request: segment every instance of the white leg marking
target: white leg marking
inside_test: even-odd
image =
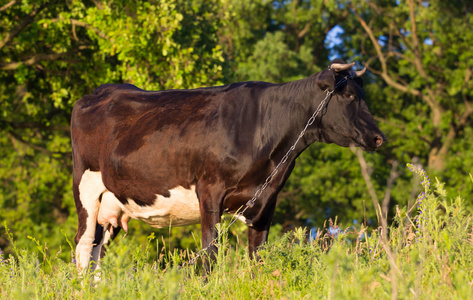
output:
[[[93,243],[95,238],[95,234],[98,210],[100,204],[98,200],[101,194],[105,191],[105,187],[102,181],[102,177],[100,172],[93,172],[87,169],[82,176],[79,186],[79,196],[82,204],[88,215],[86,222],[86,228],[84,233],[80,239],[76,248],[76,253],[77,265],[80,270],[86,270],[88,269],[92,253]]]

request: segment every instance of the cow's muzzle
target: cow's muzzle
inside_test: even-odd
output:
[[[352,144],[349,146],[357,146],[363,150],[366,151],[374,151],[379,148],[384,144],[386,140],[385,136],[381,133],[371,133],[373,134],[365,135],[363,139],[361,139],[361,142],[359,141]]]
[[[375,147],[377,148],[381,147],[385,140],[385,137],[382,135],[375,135],[374,140]]]

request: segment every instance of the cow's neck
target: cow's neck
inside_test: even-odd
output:
[[[273,159],[277,159],[283,156],[293,144],[322,100],[325,98],[326,94],[317,85],[314,77],[312,77],[268,88],[262,100],[262,110],[264,121],[261,139],[262,144],[271,151],[270,156]],[[311,144],[316,141],[318,136],[317,121],[308,128],[306,133],[296,146],[293,157],[298,155]]]

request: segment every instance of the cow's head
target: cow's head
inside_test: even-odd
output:
[[[340,60],[335,60],[328,69],[316,74],[316,81],[318,86],[324,91],[334,91],[331,98],[327,99],[328,103],[327,108],[323,112],[319,127],[319,138],[321,142],[332,143],[345,147],[352,146],[356,146],[366,150],[373,151],[382,145],[384,141],[384,135],[379,129],[364,100],[364,93],[362,89],[363,82],[360,76],[366,71],[353,71],[352,68],[355,63],[347,64]]]

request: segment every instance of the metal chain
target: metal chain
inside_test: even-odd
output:
[[[334,90],[330,91],[326,89],[326,95],[310,118],[294,143],[283,157],[279,163],[265,181],[263,185],[256,191],[252,199],[251,199],[245,204],[240,207],[237,211],[238,213],[234,215],[232,220],[228,226],[226,227],[224,232],[226,233],[231,226],[242,216],[248,208],[252,208],[257,200],[273,179],[278,172],[281,167],[287,160],[290,155],[295,149],[296,146],[304,135],[309,126],[311,126],[322,109],[326,101],[334,92],[339,85],[343,82],[347,80],[348,76],[337,83]],[[193,258],[188,261],[187,263],[183,263],[182,267],[195,264],[196,260],[201,257],[203,252],[205,252],[212,246],[216,244],[218,238],[214,238],[209,244],[208,246],[198,251]]]

